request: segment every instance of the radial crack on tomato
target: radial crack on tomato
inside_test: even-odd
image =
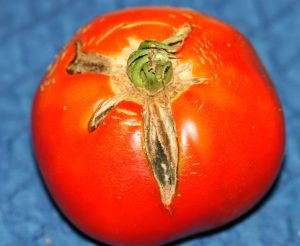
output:
[[[133,100],[138,102],[143,105],[144,136],[143,143],[147,158],[152,170],[160,191],[162,203],[167,207],[171,204],[176,190],[177,184],[178,160],[179,150],[175,125],[171,110],[171,99],[183,92],[185,87],[204,81],[202,78],[195,78],[191,76],[181,78],[181,73],[187,70],[191,70],[191,63],[183,64],[178,64],[173,61],[179,59],[175,52],[181,49],[187,36],[192,30],[192,25],[185,23],[176,31],[174,35],[162,41],[146,40],[141,42],[137,50],[131,53],[127,60],[127,67],[121,68],[121,72],[112,72],[119,70],[114,65],[113,58],[106,57],[101,54],[92,52],[83,52],[81,41],[76,41],[76,54],[74,59],[70,63],[67,68],[68,73],[73,74],[87,73],[89,72],[93,73],[108,74],[112,77],[122,77],[122,70],[126,70],[126,77],[129,76],[130,84],[127,88],[113,97],[108,99],[96,109],[89,122],[88,129],[91,132],[95,130],[111,110],[120,102],[124,100]]]

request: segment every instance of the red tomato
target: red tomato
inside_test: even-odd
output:
[[[32,118],[33,141],[38,163],[47,186],[61,210],[81,230],[97,240],[116,245],[155,245],[165,243],[198,232],[202,232],[222,225],[240,216],[256,204],[271,186],[280,168],[284,147],[284,124],[281,106],[271,81],[254,50],[245,38],[233,28],[219,21],[192,10],[154,7],[123,10],[97,18],[80,30],[61,52],[44,77],[34,99]]]

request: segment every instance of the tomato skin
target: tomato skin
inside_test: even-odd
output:
[[[100,241],[115,245],[156,245],[171,241],[198,232],[202,232],[222,225],[240,216],[256,204],[268,190],[277,176],[283,155],[285,134],[283,116],[279,100],[271,81],[250,44],[241,34],[231,27],[221,22],[191,10],[171,8],[152,7],[119,11],[96,19],[79,31],[59,55],[53,66],[45,76],[35,96],[32,112],[32,126],[33,142],[40,169],[48,188],[61,210],[77,227],[90,236]],[[81,40],[86,51],[97,52],[109,56],[117,56],[128,43],[127,38],[162,40],[173,34],[173,28],[188,22],[195,27],[186,40],[183,48],[179,53],[182,62],[192,60],[194,76],[208,79],[207,83],[192,86],[171,104],[176,127],[180,151],[178,186],[170,210],[166,209],[161,202],[158,189],[146,159],[143,146],[142,113],[142,106],[134,102],[126,101],[120,103],[104,120],[97,130],[91,134],[87,130],[87,125],[99,99],[107,99],[115,95],[108,76],[90,73],[75,75],[68,74],[65,69],[75,55],[74,44],[75,40]],[[124,22],[137,24],[129,28],[119,29],[114,28]]]

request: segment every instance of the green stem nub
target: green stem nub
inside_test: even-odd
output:
[[[177,58],[176,53],[182,46],[186,37],[191,30],[191,25],[185,24],[171,37],[161,42],[154,41],[150,40],[146,40],[141,43],[138,49],[131,54],[128,59],[127,64],[127,73],[129,77],[132,82],[136,87],[144,89],[151,94],[155,93],[161,89],[167,84],[171,81],[173,74],[173,68],[172,64],[171,59]]]

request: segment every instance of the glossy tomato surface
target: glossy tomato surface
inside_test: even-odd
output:
[[[74,37],[64,48],[47,72],[38,89],[34,100],[32,116],[32,128],[34,148],[43,177],[51,194],[65,215],[81,230],[97,240],[114,245],[159,245],[198,232],[202,232],[222,225],[238,217],[256,204],[271,186],[280,168],[284,147],[284,125],[281,106],[271,81],[252,47],[242,35],[230,26],[195,11],[184,9],[154,7],[123,10],[97,18],[78,31]],[[192,76],[205,79],[205,83],[191,85],[170,103],[176,128],[179,150],[178,183],[173,201],[168,209],[162,204],[159,190],[145,154],[143,143],[144,139],[142,105],[132,100],[124,100],[113,109],[94,132],[87,131],[90,117],[101,102],[116,95],[109,75],[98,73],[69,74],[66,69],[76,55],[75,42],[80,39],[84,52],[96,52],[109,57],[118,57],[124,48],[130,46],[130,40],[163,40],[171,36],[175,29],[188,22],[193,27],[178,54],[181,63],[192,62]]]

